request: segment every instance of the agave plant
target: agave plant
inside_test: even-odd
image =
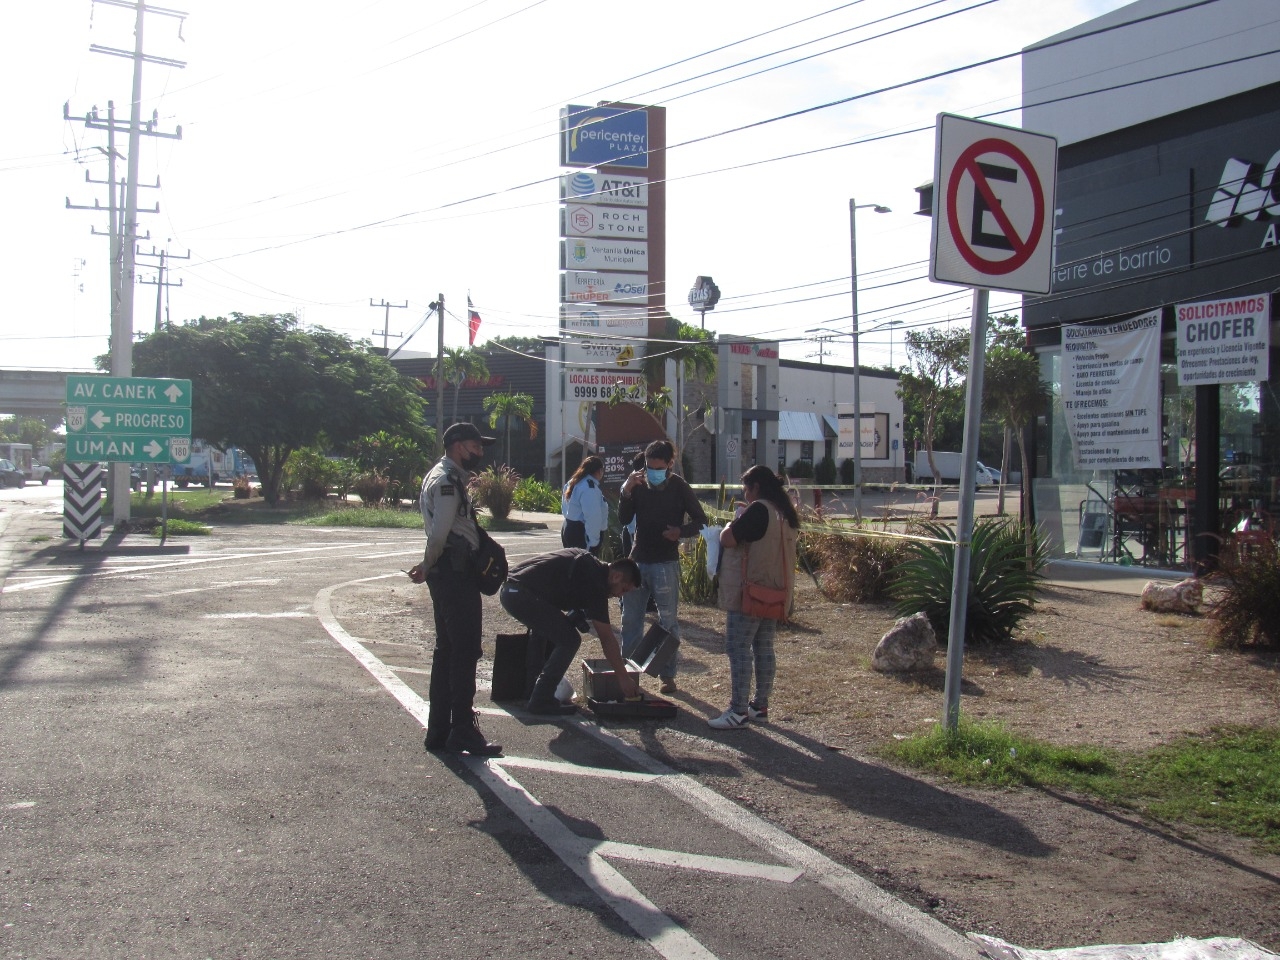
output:
[[[997,642],[1009,639],[1020,622],[1032,611],[1037,583],[1041,580],[1048,555],[1044,539],[1036,531],[1030,557],[1019,524],[1011,518],[980,518],[976,523],[972,537],[965,636],[966,643]],[[939,637],[946,638],[951,611],[955,550],[955,531],[950,527],[932,520],[919,524],[917,531],[930,540],[914,541],[910,547],[910,558],[896,569],[897,578],[890,588],[898,615],[905,616],[924,611]]]

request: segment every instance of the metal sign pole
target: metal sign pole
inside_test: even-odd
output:
[[[988,289],[974,289],[969,367],[967,380],[963,446],[955,545],[952,602],[950,616],[944,694],[945,703],[944,724],[946,730],[954,731],[958,725],[967,609],[976,484],[976,461],[981,418],[986,326],[989,294]]]

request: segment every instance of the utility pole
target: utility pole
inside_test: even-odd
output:
[[[167,302],[166,288],[174,286],[183,287],[182,277],[176,283],[165,280],[166,264],[166,259],[190,259],[190,251],[181,256],[168,253],[166,249],[157,251],[153,244],[152,251],[146,252],[138,251],[137,256],[150,258],[159,257],[158,276],[156,280],[139,279],[140,284],[153,284],[157,286],[156,307],[154,331],[159,332],[162,327],[162,302]],[[163,321],[168,322],[168,313],[167,308],[164,312]]]
[[[389,348],[389,310],[392,308],[407,308],[409,303],[397,304],[388,303],[384,298],[380,303],[375,304],[372,298],[370,298],[370,307],[384,307],[384,328],[382,332],[384,343],[383,348],[385,356]],[[402,337],[403,333],[397,333],[396,337]],[[371,331],[376,335],[378,330]]]
[[[133,61],[130,121],[122,128],[115,119],[113,106],[109,104],[107,123],[102,123],[95,109],[85,116],[86,128],[108,130],[108,144],[112,261],[111,372],[113,376],[127,377],[132,375],[132,343],[138,207],[140,140],[143,135],[181,139],[181,126],[172,135],[158,131],[158,114],[144,124],[141,119],[142,81],[142,64],[147,63],[183,68],[185,62],[146,55],[143,51],[145,17],[148,12],[184,20],[187,13],[160,7],[148,8],[145,0],[92,0],[103,5],[135,10],[133,51],[91,44],[90,52],[122,57]],[[128,521],[130,514],[130,493],[128,464],[112,464],[111,494],[116,522]],[[116,199],[114,133],[121,129],[128,130],[123,217]],[[64,107],[64,116],[69,119],[69,104]]]

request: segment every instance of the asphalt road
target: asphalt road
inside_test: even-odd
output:
[[[585,718],[548,723],[480,701],[484,731],[507,745],[505,758],[487,762],[425,753],[422,744],[429,661],[420,638],[367,643],[344,624],[345,598],[373,581],[399,582],[422,548],[414,531],[224,526],[209,537],[158,541],[142,535],[90,543],[84,551],[61,539],[60,482],[0,494],[0,803],[0,957],[505,958],[509,957],[834,958],[909,960],[977,955],[962,938],[683,774],[679,774]],[[503,535],[512,558],[559,546],[556,531]]]

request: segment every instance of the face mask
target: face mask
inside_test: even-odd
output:
[[[473,473],[483,460],[483,455],[471,455],[462,459],[460,465],[466,470]]]
[[[647,478],[649,484],[655,486],[659,486],[664,483],[667,478],[667,470],[663,469],[659,470],[651,468],[646,468]]]

